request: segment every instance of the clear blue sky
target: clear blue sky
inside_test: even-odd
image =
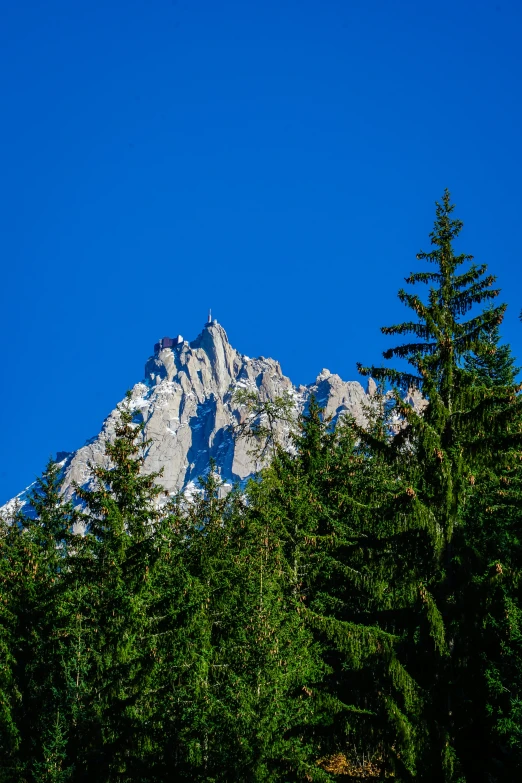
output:
[[[374,0],[46,0],[3,2],[0,9],[1,137],[0,237],[3,275],[0,302],[3,412],[0,471],[0,502],[25,487],[57,450],[73,450],[98,431],[104,418],[129,387],[142,378],[144,364],[159,336],[178,333],[193,340],[204,323],[209,305],[240,352],[276,357],[294,382],[310,383],[324,366],[348,379],[356,378],[356,361],[375,363],[388,344],[378,327],[402,318],[396,292],[407,274],[418,267],[415,252],[428,246],[436,199],[449,187],[465,225],[461,247],[496,273],[509,309],[502,334],[522,360],[519,228],[522,211],[521,164],[522,3],[518,2]]]

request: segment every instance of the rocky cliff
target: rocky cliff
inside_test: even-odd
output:
[[[151,441],[145,457],[145,472],[163,470],[162,484],[169,493],[196,486],[198,477],[205,472],[212,456],[223,479],[230,484],[244,480],[256,471],[257,466],[248,441],[234,439],[231,427],[241,421],[244,412],[234,400],[234,391],[239,388],[256,390],[263,401],[289,395],[295,405],[296,414],[304,408],[312,393],[334,419],[347,410],[359,421],[364,421],[364,403],[374,391],[371,379],[367,393],[358,382],[346,382],[324,368],[312,385],[296,387],[282,372],[278,362],[264,357],[253,359],[241,354],[232,347],[222,326],[211,320],[192,343],[181,340],[170,347],[161,348],[146,362],[144,379],[132,388],[132,403],[137,417],[142,417],[145,425],[144,438]],[[89,463],[104,463],[105,441],[113,436],[117,413],[116,408],[105,420],[101,432],[76,451],[63,458],[64,488],[69,497],[72,493],[73,481],[83,485],[90,481]],[[286,425],[279,425],[279,436],[284,443],[287,436]],[[4,512],[12,508],[15,499],[4,506]],[[24,503],[25,491],[18,496],[19,502]]]

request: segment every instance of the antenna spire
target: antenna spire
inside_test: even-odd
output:
[[[208,319],[207,323],[210,324],[212,323],[212,320],[211,309],[209,309]]]

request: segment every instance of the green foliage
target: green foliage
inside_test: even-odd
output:
[[[478,348],[479,354],[467,354],[464,358],[464,366],[467,371],[472,373],[477,383],[488,387],[501,386],[511,386],[515,384],[516,376],[521,368],[515,367],[515,359],[512,355],[510,346],[506,344],[500,346],[500,332],[497,324],[485,336]]]
[[[105,446],[110,465],[92,465],[93,485],[87,488],[76,486],[76,495],[84,504],[83,520],[86,530],[70,559],[69,590],[69,661],[67,675],[73,689],[74,754],[77,779],[91,780],[95,774],[102,779],[127,780],[136,777],[149,741],[147,723],[150,700],[149,686],[154,672],[154,657],[151,648],[151,636],[154,629],[153,596],[150,588],[151,574],[157,566],[157,548],[155,542],[155,524],[160,516],[156,502],[162,490],[156,483],[159,473],[142,475],[143,455],[148,443],[142,439],[143,422],[135,423],[129,395],[120,411],[120,421],[116,427],[114,440]]]
[[[236,438],[246,438],[252,441],[253,447],[251,452],[261,463],[268,454],[273,458],[279,448],[283,445],[278,434],[278,425],[283,425],[292,432],[295,426],[295,403],[290,394],[286,392],[281,396],[273,399],[262,399],[258,392],[250,389],[238,388],[233,392],[233,402],[243,411],[242,420],[232,429]]]
[[[201,492],[188,503],[180,497],[174,505],[168,521],[177,538],[177,558],[184,571],[190,612],[185,609],[183,653],[176,661],[170,652],[169,665],[177,667],[176,688],[167,690],[161,710],[170,727],[163,757],[168,769],[174,769],[181,780],[297,780],[304,769],[316,781],[326,778],[308,757],[309,745],[303,741],[299,727],[313,721],[313,708],[306,691],[321,671],[312,637],[299,619],[299,602],[287,580],[279,533],[259,512],[257,483],[250,486],[246,501],[237,490],[226,495],[212,465],[209,474],[201,480]]]
[[[404,663],[424,694],[424,719],[429,739],[423,751],[429,779],[452,780],[479,780],[490,773],[491,766],[483,755],[487,708],[481,700],[487,673],[495,670],[495,653],[487,648],[484,635],[476,629],[486,627],[492,591],[484,580],[485,530],[469,512],[474,497],[485,488],[488,471],[501,471],[511,449],[520,450],[520,407],[509,350],[493,351],[505,308],[502,304],[476,313],[477,306],[495,298],[494,277],[486,274],[486,265],[459,269],[473,257],[454,253],[453,244],[463,225],[452,217],[453,208],[447,191],[438,207],[432,241],[434,251],[417,255],[435,266],[435,272],[412,273],[406,282],[432,284],[426,301],[401,289],[399,297],[419,319],[382,329],[386,335],[413,334],[417,339],[384,352],[385,359],[405,359],[412,369],[361,368],[363,372],[395,384],[390,397],[398,424],[396,433],[390,440],[387,459],[410,487],[415,501],[409,513],[412,535],[421,540],[424,554],[414,560],[422,587],[421,597],[427,610],[422,624],[412,610],[404,617]],[[400,397],[413,386],[421,388],[427,403],[421,415]],[[498,530],[490,543],[489,557],[499,546]],[[472,676],[468,676],[470,659],[477,663]],[[464,316],[475,307],[474,316],[465,321]],[[485,593],[478,601],[480,583]]]
[[[20,700],[20,694],[17,684],[16,670],[17,634],[17,614],[18,604],[16,592],[19,585],[20,553],[18,530],[16,516],[11,520],[0,519],[0,761],[0,782],[14,780],[15,772],[19,771],[18,754],[20,743],[20,733],[17,723],[17,710]]]
[[[76,520],[76,515],[70,503],[63,500],[60,495],[61,481],[59,468],[51,459],[42,476],[37,481],[29,496],[30,512],[27,516],[18,513],[4,529],[2,562],[5,569],[4,589],[9,610],[11,642],[8,660],[13,664],[10,673],[16,685],[16,699],[12,713],[16,726],[16,752],[2,772],[6,780],[33,779],[44,781],[66,781],[70,773],[64,751],[67,729],[65,723],[67,695],[61,687],[61,667],[63,615],[62,577],[66,561],[71,529]]]
[[[246,488],[226,491],[214,463],[191,496],[166,497],[159,474],[144,474],[143,426],[128,395],[102,461],[92,466],[90,483],[75,487],[74,504],[62,496],[60,467],[50,461],[30,496],[30,512],[0,521],[0,783],[216,781],[326,781],[340,778],[467,783],[519,780],[522,770],[522,405],[511,348],[502,344],[499,327],[506,307],[495,305],[494,277],[453,248],[462,228],[446,191],[436,210],[431,252],[417,255],[431,266],[406,278],[409,285],[427,284],[426,297],[400,290],[399,298],[415,315],[381,331],[408,340],[383,353],[392,366],[360,369],[378,380],[377,390],[368,398],[363,425],[346,416],[334,425],[313,397],[298,419],[290,395],[267,401],[255,391],[239,390],[233,395],[241,417],[233,432],[250,440],[261,470]]]
[[[360,757],[370,758],[382,774],[415,774],[416,754],[412,739],[420,730],[418,726],[419,699],[418,688],[399,660],[397,652],[399,641],[392,624],[383,628],[382,615],[389,615],[393,599],[405,600],[395,579],[399,569],[394,562],[392,574],[376,550],[387,553],[391,538],[384,545],[382,526],[382,502],[372,505],[374,491],[382,493],[390,481],[394,498],[398,489],[394,475],[387,476],[383,464],[369,463],[354,422],[347,421],[333,429],[312,396],[308,411],[299,419],[299,429],[294,438],[295,455],[280,453],[264,477],[257,494],[266,493],[266,510],[277,518],[284,532],[286,558],[294,589],[302,604],[301,615],[307,627],[311,629],[321,654],[325,674],[312,690],[318,723],[312,731],[318,757],[330,759],[341,752],[353,768]]]

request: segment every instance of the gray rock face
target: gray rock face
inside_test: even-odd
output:
[[[230,427],[241,421],[244,413],[234,401],[234,391],[239,388],[256,390],[263,401],[287,395],[294,401],[296,416],[306,405],[313,392],[328,414],[335,418],[349,411],[360,423],[364,421],[364,409],[374,391],[374,385],[370,382],[367,394],[358,382],[346,382],[324,368],[312,385],[295,387],[283,374],[278,362],[262,357],[252,359],[237,352],[230,344],[222,326],[215,321],[207,324],[200,335],[191,344],[186,341],[161,350],[146,362],[144,380],[133,387],[132,404],[137,417],[142,417],[145,425],[144,438],[151,441],[146,454],[144,468],[147,473],[163,469],[162,484],[168,493],[197,486],[197,479],[208,469],[210,458],[214,458],[222,478],[231,485],[244,480],[254,473],[259,466],[251,452],[251,445],[246,439],[235,440]],[[105,420],[100,434],[63,459],[64,489],[66,496],[71,496],[74,481],[85,486],[91,479],[89,464],[105,464],[105,442],[113,437],[117,414],[117,408]],[[288,425],[280,424],[277,433],[282,442],[288,442]],[[14,503],[15,499],[3,507],[6,512]],[[18,496],[19,502],[24,503],[25,492]]]

